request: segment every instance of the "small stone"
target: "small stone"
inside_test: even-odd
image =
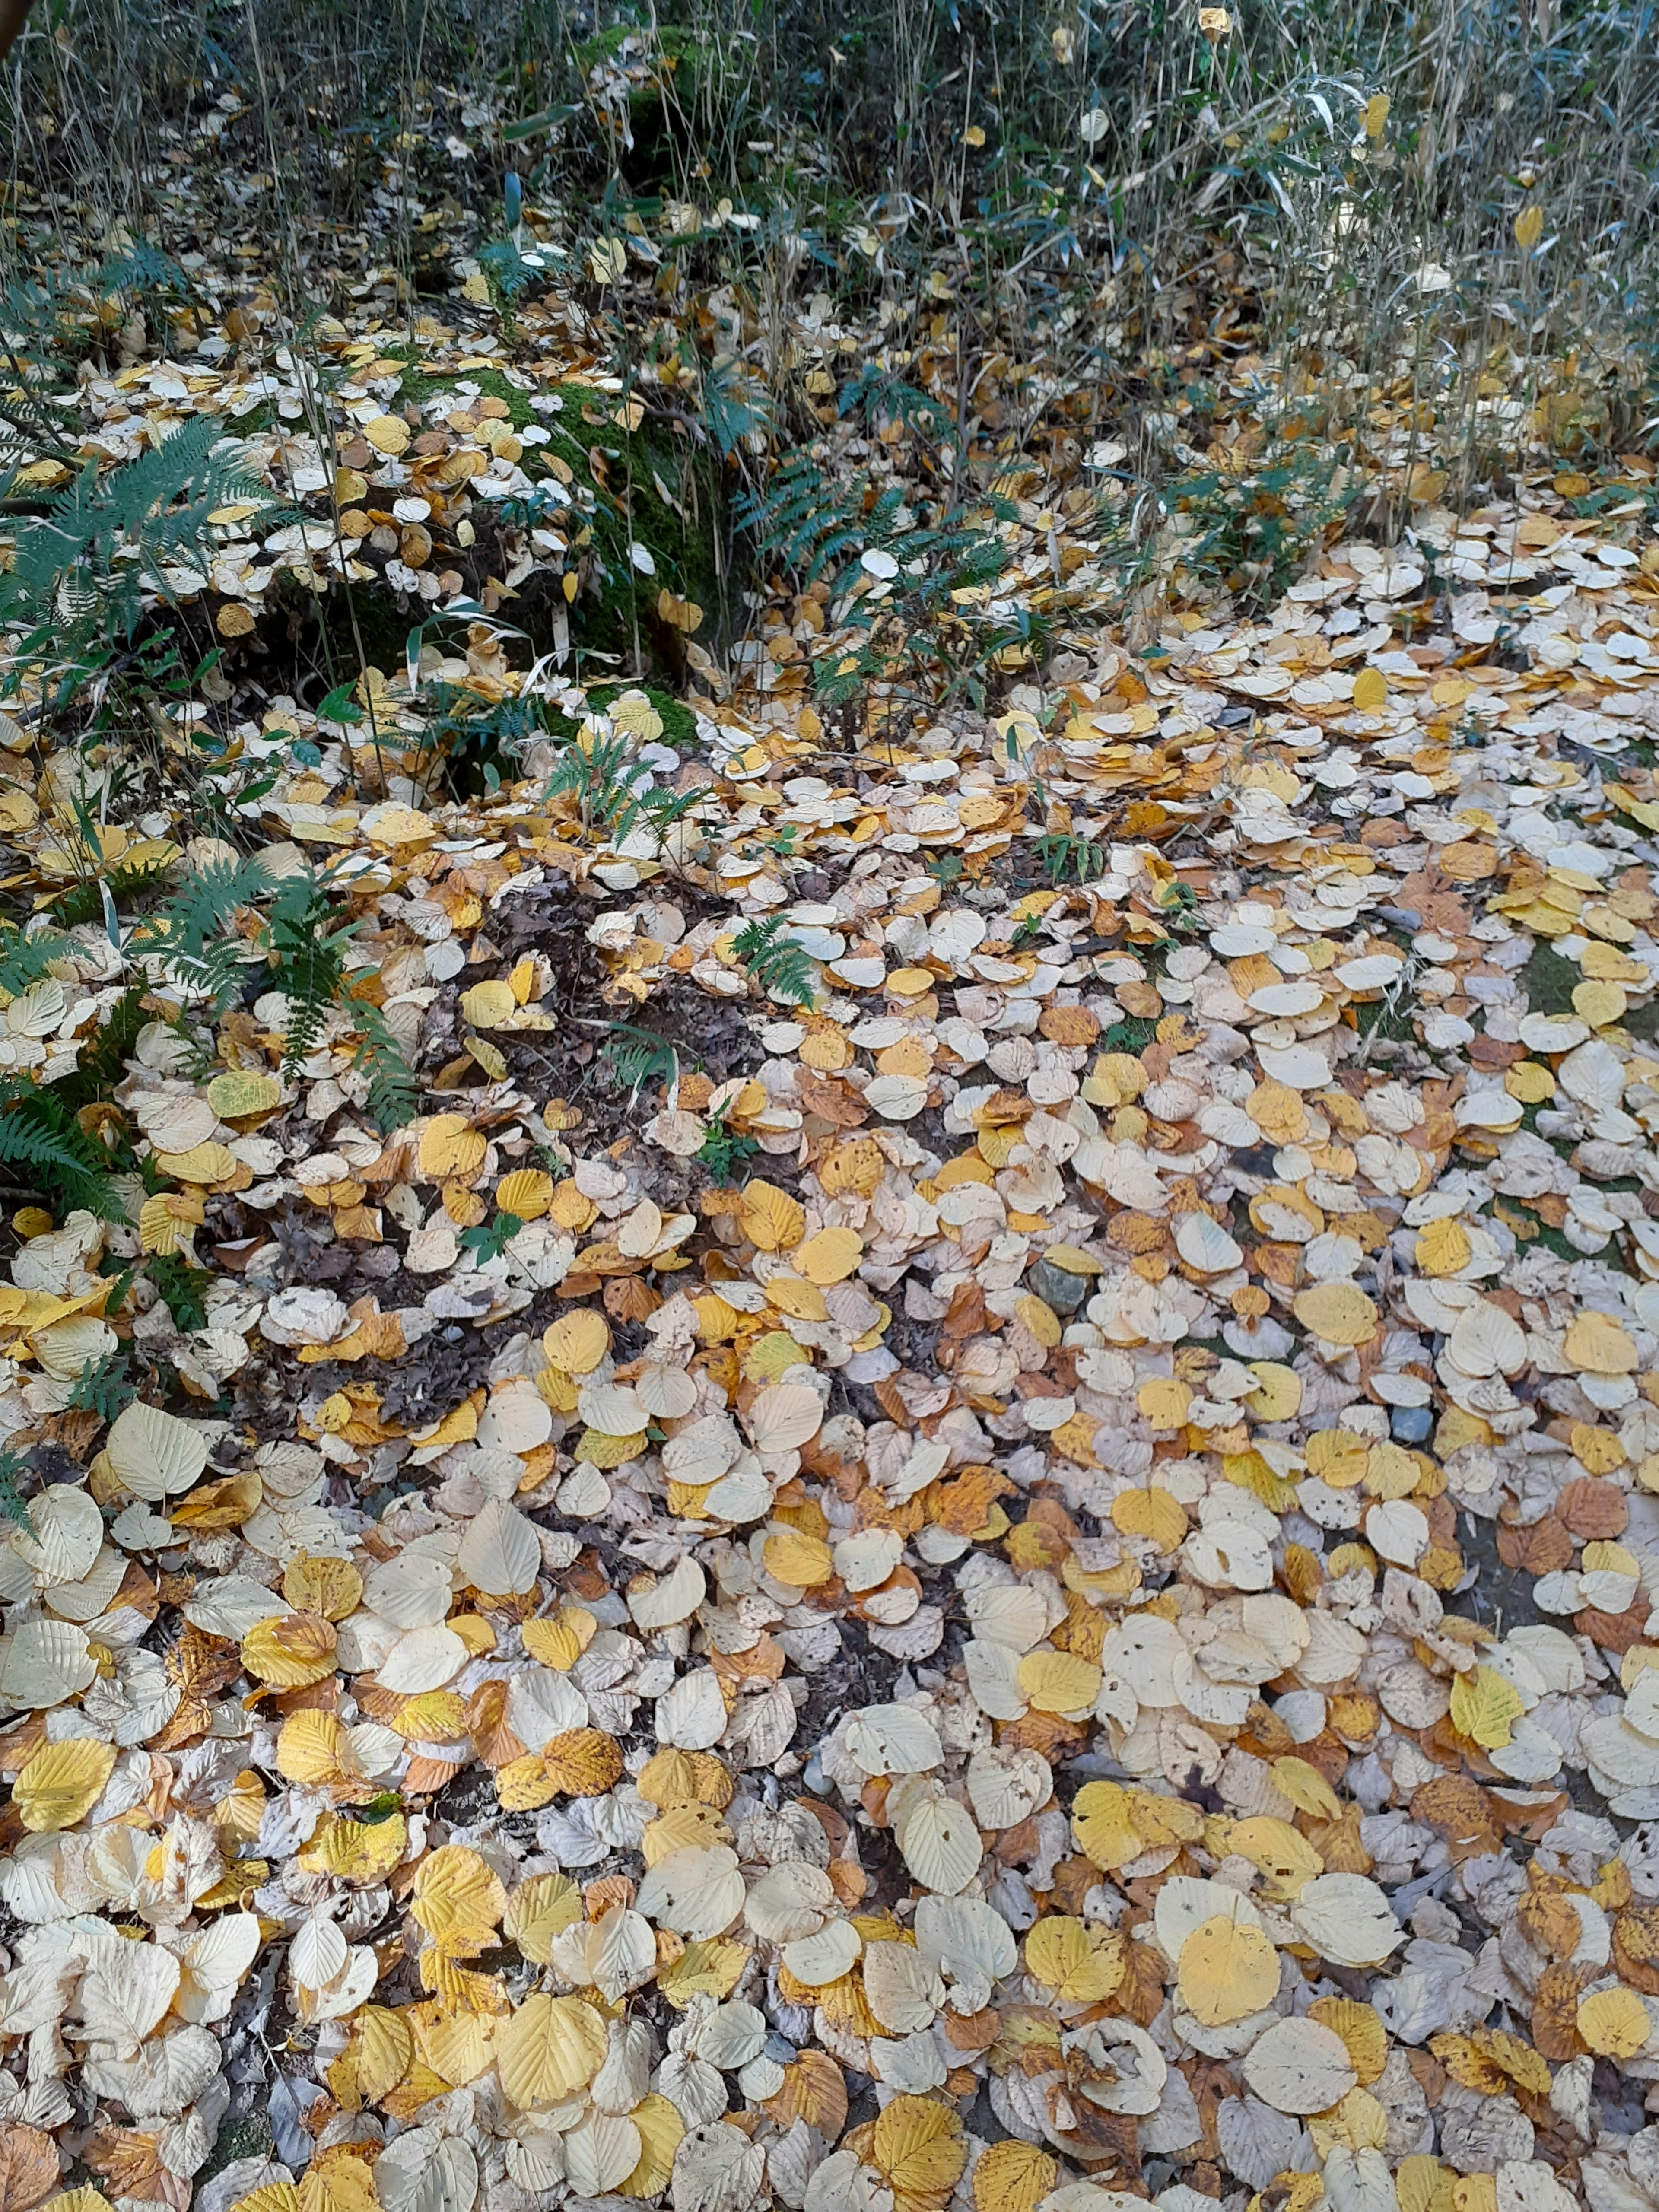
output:
[[[1429,1407],[1397,1407],[1390,1410],[1390,1430],[1393,1439],[1401,1445],[1413,1446],[1425,1443],[1432,1431],[1434,1422],[1433,1408]]]
[[[1033,1291],[1058,1315],[1065,1316],[1077,1311],[1085,1303],[1092,1287],[1090,1277],[1071,1273],[1050,1264],[1045,1258],[1037,1260],[1028,1273]]]

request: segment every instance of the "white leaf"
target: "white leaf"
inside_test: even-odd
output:
[[[456,1555],[456,1571],[477,1590],[496,1596],[523,1595],[535,1589],[542,1562],[541,1548],[535,1529],[525,1516],[503,1500],[490,1498],[469,1524]]]
[[[110,1467],[121,1484],[143,1502],[156,1503],[171,1494],[188,1490],[198,1480],[207,1462],[207,1443],[195,1425],[137,1400],[123,1409],[111,1427],[105,1447]]]

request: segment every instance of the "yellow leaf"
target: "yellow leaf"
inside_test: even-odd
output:
[[[743,1230],[760,1252],[791,1250],[802,1242],[805,1216],[800,1205],[786,1192],[763,1180],[751,1180],[742,1192],[740,1221]]]
[[[411,434],[409,423],[398,416],[385,415],[373,418],[361,426],[363,436],[376,451],[392,457],[401,454],[410,443]]]
[[[338,1754],[343,1729],[336,1715],[319,1711],[302,1711],[286,1717],[277,1741],[276,1760],[279,1772],[288,1780],[309,1786],[325,1786],[343,1779]]]
[[[611,1348],[611,1331],[601,1313],[582,1307],[570,1312],[549,1327],[543,1337],[543,1352],[552,1365],[572,1376],[586,1375],[599,1365]]]
[[[1357,713],[1373,714],[1382,712],[1387,706],[1389,693],[1387,679],[1380,670],[1368,666],[1359,670],[1355,678],[1352,703]]]
[[[1027,1654],[1019,1662],[1017,1677],[1021,1692],[1038,1711],[1077,1716],[1091,1711],[1100,1691],[1102,1674],[1100,1667],[1073,1654],[1038,1649]]]
[[[1058,2161],[1048,2153],[1012,2136],[985,2148],[974,2169],[971,2187],[976,2212],[1036,2212],[1036,2207],[1053,2191],[1059,2174]]]
[[[598,2012],[580,1999],[532,1993],[499,2031],[496,2044],[497,2066],[502,2089],[510,2102],[522,2109],[556,2105],[588,2087],[604,2060],[606,2045],[605,2026]]]
[[[447,1844],[422,1862],[414,1886],[411,1910],[415,1917],[434,1938],[457,1952],[463,1944],[482,1948],[491,1941],[506,1906],[506,1893],[498,1876],[478,1853],[465,1846]]]
[[[398,2010],[368,2004],[355,2017],[357,2037],[357,2084],[360,2094],[368,2101],[377,2101],[404,2078],[413,2054],[413,2037],[410,2026]]]
[[[465,1116],[456,1113],[434,1115],[424,1127],[418,1150],[418,1164],[421,1176],[429,1180],[474,1175],[483,1164],[487,1146],[483,1133],[471,1127]]]
[[[298,1863],[303,1871],[328,1874],[359,1885],[379,1881],[400,1863],[408,1842],[407,1824],[402,1814],[394,1814],[381,1821],[362,1823],[339,1817],[320,1822],[310,1843],[298,1853]]]
[[[752,1955],[746,1947],[724,1937],[696,1941],[689,1944],[683,1954],[659,1974],[657,1987],[673,2008],[683,2011],[695,1995],[709,1995],[722,2002],[735,1989]]]
[[[529,1961],[544,1966],[550,1963],[553,1937],[582,1917],[581,1893],[576,1883],[561,1871],[530,1877],[514,1892],[507,1905],[503,1931]]]
[[[1050,1915],[1038,1921],[1025,1939],[1025,1971],[1065,2001],[1083,2003],[1102,2002],[1114,1993],[1126,1972],[1123,1939],[1114,1931],[1067,1916]]]
[[[1164,1554],[1176,1551],[1185,1539],[1188,1523],[1185,1510],[1170,1492],[1154,1485],[1121,1492],[1112,1502],[1110,1518],[1121,1534],[1148,1539]]]
[[[204,1188],[221,1182],[234,1176],[238,1164],[235,1155],[225,1146],[212,1142],[204,1142],[182,1153],[159,1152],[155,1155],[155,1164],[160,1172],[173,1178]]]
[[[249,1674],[274,1689],[285,1690],[310,1686],[334,1671],[337,1636],[333,1624],[318,1613],[294,1613],[259,1622],[242,1641],[241,1661]]]
[[[1279,1986],[1278,1954],[1271,1941],[1259,1930],[1225,1915],[1217,1915],[1193,1931],[1181,1948],[1176,1979],[1182,2001],[1202,2026],[1217,2027],[1241,2020],[1271,2005]]]
[[[466,1735],[465,1704],[456,1692],[435,1690],[414,1695],[387,1723],[407,1741],[444,1743],[455,1741]]]
[[[1598,1375],[1610,1376],[1633,1372],[1639,1363],[1634,1343],[1622,1328],[1608,1316],[1593,1310],[1582,1310],[1567,1331],[1562,1345],[1565,1358],[1579,1369]]]
[[[592,1429],[586,1429],[579,1438],[575,1449],[575,1458],[586,1461],[601,1470],[614,1469],[643,1455],[648,1446],[649,1437],[644,1430],[623,1437]]]
[[[798,1246],[793,1263],[797,1273],[822,1288],[842,1281],[855,1271],[863,1255],[863,1242],[855,1231],[842,1226],[827,1229]]]
[[[1430,1222],[1419,1235],[1413,1256],[1418,1273],[1440,1279],[1458,1274],[1469,1262],[1474,1249],[1462,1222],[1449,1215]]]
[[[580,1796],[597,1796],[607,1793],[620,1779],[623,1771],[621,1748],[615,1740],[602,1730],[588,1728],[557,1733],[544,1745],[541,1758],[556,1792]]]
[[[1374,141],[1381,137],[1385,128],[1391,108],[1390,95],[1380,93],[1371,95],[1367,101],[1364,112],[1364,127],[1367,137]]]
[[[496,1185],[495,1201],[498,1208],[526,1221],[539,1218],[548,1212],[554,1187],[552,1178],[543,1170],[517,1170],[501,1177]]]
[[[418,2081],[418,2067],[422,2061],[448,2086],[462,2086],[478,2077],[496,2058],[497,2037],[506,2025],[504,2020],[458,2009],[439,1998],[431,2004],[409,2008],[411,2023],[416,2039],[419,2056],[411,2071],[411,2081]]]
[[[1137,1396],[1138,1410],[1155,1430],[1174,1430],[1184,1425],[1194,1396],[1190,1386],[1178,1378],[1153,1376],[1140,1383]]]
[[[140,1206],[139,1226],[141,1246],[144,1252],[165,1257],[173,1256],[179,1249],[182,1231],[189,1226],[198,1225],[204,1215],[199,1194],[161,1194],[146,1198]]]
[[[493,1028],[506,1021],[514,1011],[515,1002],[510,985],[498,979],[489,979],[473,986],[460,995],[460,1010],[465,1018],[477,1028]]]
[[[86,1738],[72,1738],[59,1743],[44,1745],[26,1762],[13,1787],[12,1800],[25,1828],[36,1833],[71,1828],[89,1812],[103,1793],[116,1761],[116,1747]]]
[[[1274,1423],[1292,1418],[1300,1407],[1303,1392],[1302,1380],[1294,1369],[1279,1363],[1264,1361],[1251,1363],[1251,1370],[1258,1378],[1258,1388],[1249,1395],[1244,1401],[1249,1411],[1262,1422]]]
[[[647,1825],[640,1846],[647,1869],[677,1850],[685,1849],[706,1849],[732,1840],[732,1832],[714,1807],[699,1803],[678,1804]]]
[[[239,2199],[232,2212],[301,2212],[299,2187],[290,2182],[270,2185]],[[111,2212],[106,2202],[96,2190],[84,2188],[63,2193],[49,2200],[40,2212]]]
[[[1628,1006],[1626,993],[1619,982],[1607,981],[1586,981],[1576,985],[1571,994],[1574,1011],[1593,1027],[1602,1028],[1621,1021]]]
[[[1514,218],[1513,233],[1516,245],[1522,252],[1529,254],[1537,246],[1541,237],[1544,226],[1544,211],[1540,204],[1533,203],[1521,210]]]
[[[1505,1747],[1511,1742],[1512,1723],[1524,1713],[1524,1702],[1512,1684],[1493,1668],[1481,1666],[1455,1678],[1450,1694],[1450,1719],[1455,1730],[1487,1749]]]
[[[665,588],[659,589],[657,610],[659,619],[686,635],[693,634],[700,627],[703,616],[703,609],[696,604],[680,598]]]
[[[1227,1829],[1226,1852],[1245,1857],[1273,1887],[1270,1895],[1273,1902],[1292,1901],[1308,1881],[1326,1871],[1323,1860],[1315,1849],[1290,1823],[1265,1814],[1243,1820]]]
[[[873,2162],[896,2194],[910,2196],[949,2193],[961,2176],[968,2161],[961,2118],[955,2108],[920,2095],[899,2095],[890,2103],[875,2121],[872,2144]]]
[[[765,1285],[768,1302],[780,1312],[790,1317],[817,1322],[828,1322],[830,1313],[821,1291],[816,1285],[793,1274],[781,1273],[773,1276]],[[799,1357],[799,1346],[793,1348],[794,1355],[788,1364],[796,1364]],[[752,1353],[749,1364],[752,1370],[754,1363]]]
[[[337,1623],[356,1610],[362,1598],[363,1583],[356,1568],[348,1560],[334,1558],[314,1558],[301,1554],[290,1563],[283,1574],[283,1594],[295,1612],[313,1613]]]
[[[1147,1847],[1131,1820],[1128,1794],[1117,1784],[1101,1780],[1086,1784],[1073,1800],[1073,1821],[1077,1841],[1091,1862],[1103,1871],[1111,1871],[1139,1857]]]
[[[1456,2212],[1452,2194],[1455,2175],[1433,2156],[1419,2154],[1401,2160],[1395,2178],[1401,2212]]]
[[[786,1528],[767,1536],[763,1552],[766,1571],[780,1583],[799,1589],[817,1587],[832,1579],[835,1562],[829,1545],[798,1529]]]
[[[557,1620],[538,1620],[523,1622],[520,1632],[526,1651],[540,1663],[557,1672],[568,1672],[598,1631],[596,1618],[581,1607],[565,1606]]]
[[[734,1791],[731,1777],[717,1759],[706,1753],[691,1753],[672,1749],[656,1752],[641,1771],[635,1783],[641,1795],[650,1803],[664,1809],[681,1803],[699,1802],[721,1809],[730,1803]]]
[[[337,2145],[317,2154],[300,2185],[301,2212],[378,2212],[372,2168],[347,2145]]]
[[[1304,1291],[1294,1299],[1292,1310],[1303,1327],[1322,1341],[1353,1348],[1369,1342],[1377,1331],[1380,1317],[1376,1306],[1367,1294],[1350,1282],[1328,1281]]]
[[[685,2123],[677,2107],[665,2096],[653,2091],[628,2114],[641,2136],[641,2156],[634,2170],[617,2186],[621,2194],[638,2197],[654,2196],[665,2188],[672,2176],[675,2154],[685,2132]]]
[[[1312,1764],[1293,1754],[1275,1759],[1272,1763],[1272,1775],[1276,1788],[1299,1810],[1322,1820],[1334,1820],[1340,1818],[1342,1808],[1329,1784]]]
[[[1063,1330],[1059,1317],[1043,1300],[1028,1293],[1018,1297],[1016,1307],[1016,1318],[1045,1349],[1054,1349],[1061,1342]]]
[[[263,1481],[258,1470],[252,1468],[200,1486],[184,1499],[170,1504],[167,1511],[175,1528],[182,1527],[206,1533],[239,1527],[251,1518],[263,1503]]]
[[[1357,1486],[1364,1479],[1369,1467],[1370,1448],[1359,1434],[1336,1427],[1316,1431],[1308,1439],[1307,1455],[1309,1469],[1331,1488],[1344,1488]]]
[[[1334,1996],[1317,1999],[1310,2008],[1310,2015],[1337,2034],[1347,2048],[1358,2084],[1364,2087],[1378,2079],[1385,2069],[1389,2053],[1388,2036],[1379,2016],[1373,2006],[1351,1998]],[[1547,2073],[1545,2094],[1550,2080]]]
[[[1589,2049],[1599,2056],[1625,2060],[1633,2057],[1647,2045],[1653,2026],[1646,2007],[1634,1990],[1620,1987],[1599,1991],[1585,1997],[1578,2005],[1576,2022],[1578,2033]]]

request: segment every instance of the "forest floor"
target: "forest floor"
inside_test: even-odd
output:
[[[279,276],[188,252],[145,309],[131,278],[65,281],[18,371],[12,653],[0,826],[14,926],[0,957],[0,1152],[12,1181],[0,1412],[15,1532],[0,1551],[4,1977],[6,2212],[88,2183],[118,2205],[441,2212],[669,2193],[677,2212],[1103,2207],[1103,2191],[1439,2212],[1649,2203],[1643,2096],[1659,2043],[1659,1640],[1647,1641],[1659,1556],[1658,556],[1649,459],[1551,453],[1528,422],[1502,496],[1463,503],[1402,405],[1333,511],[1255,467],[1284,408],[1242,355],[1175,526],[1127,592],[1117,532],[1139,495],[1100,395],[1003,353],[969,374],[813,295],[783,331],[797,429],[781,445],[744,353],[763,339],[729,293],[661,313],[664,241],[620,236],[574,269],[533,220],[416,313],[369,267],[328,316],[289,317]]]

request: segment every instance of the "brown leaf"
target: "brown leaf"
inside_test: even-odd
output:
[[[59,2172],[58,2152],[52,2137],[39,2129],[20,2124],[0,2124],[0,2212],[27,2212],[57,2188]]]
[[[1526,1527],[1499,1525],[1497,1539],[1498,1553],[1504,1565],[1535,1577],[1565,1569],[1571,1561],[1574,1549],[1572,1539],[1560,1520],[1552,1514]]]
[[[1596,1608],[1585,1608],[1573,1616],[1574,1632],[1588,1638],[1601,1649],[1620,1657],[1644,1640],[1645,1613],[1642,1608],[1616,1614]]]
[[[1581,1541],[1610,1540],[1621,1536],[1628,1524],[1629,1512],[1625,1495],[1609,1480],[1587,1476],[1567,1484],[1557,1499],[1555,1510],[1566,1530]]]
[[[527,1749],[506,1722],[509,1685],[504,1680],[490,1680],[481,1685],[466,1703],[466,1725],[479,1757],[493,1768],[525,1756]]]
[[[1556,2063],[1570,2063],[1585,2049],[1575,2024],[1578,1998],[1588,1981],[1594,1978],[1596,1970],[1591,1966],[1577,1967],[1563,1963],[1552,1963],[1542,1971],[1535,1994],[1531,2024],[1534,2045],[1540,2057]]]
[[[1102,1029],[1097,1017],[1081,1006],[1046,1006],[1038,1021],[1039,1034],[1066,1048],[1091,1046],[1098,1039]]]
[[[1492,1820],[1489,1799],[1477,1784],[1464,1778],[1449,1775],[1422,1784],[1413,1794],[1411,1805],[1412,1817],[1437,1829],[1445,1838],[1454,1863],[1496,1851],[1500,1844]]]
[[[1613,1930],[1613,1961],[1621,1979],[1644,1995],[1659,1995],[1659,1904],[1633,1904],[1616,1917]],[[1567,1910],[1577,1926],[1577,1917],[1569,1905]]]
[[[869,1118],[868,1110],[848,1086],[830,1078],[819,1076],[804,1066],[797,1068],[795,1077],[796,1092],[804,1112],[836,1129],[849,1129],[861,1127]]]
[[[1527,1941],[1547,1958],[1565,1960],[1577,1947],[1583,1932],[1578,1916],[1563,1894],[1528,1891],[1520,1897],[1516,1908],[1517,1924]]]
[[[766,2111],[781,2130],[789,2128],[799,2118],[822,2135],[830,2146],[836,2142],[848,2118],[848,2100],[842,2068],[822,2051],[805,2050],[785,2067],[783,2087],[766,2103]]]

